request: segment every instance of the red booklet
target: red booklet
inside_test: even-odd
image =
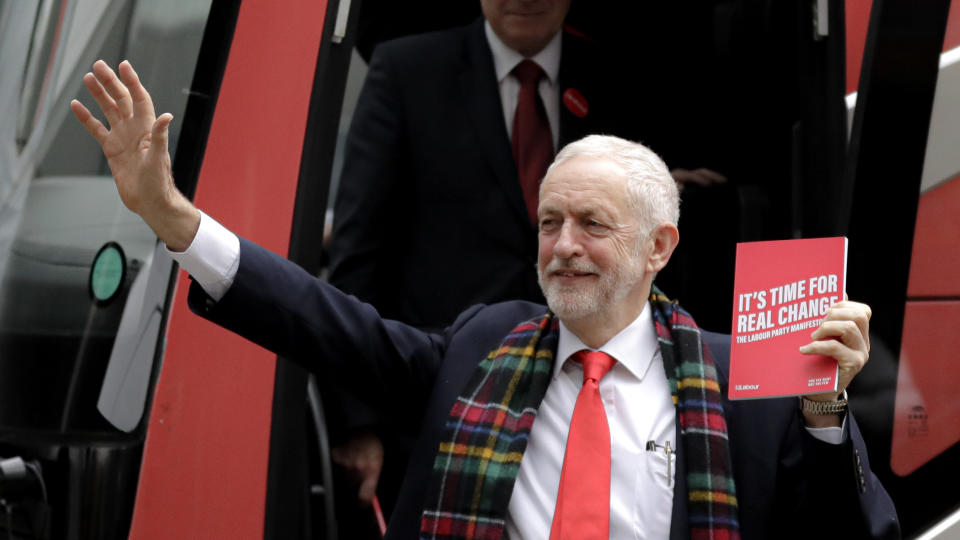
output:
[[[829,306],[844,298],[846,266],[847,239],[843,237],[741,243],[737,245],[731,340],[729,399],[748,399],[821,393],[837,391],[837,362],[830,356],[801,354],[797,348],[811,341],[811,335],[819,325]]]

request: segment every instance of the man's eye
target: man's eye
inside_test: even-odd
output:
[[[540,230],[546,231],[551,230],[556,227],[556,220],[547,218],[540,221]]]

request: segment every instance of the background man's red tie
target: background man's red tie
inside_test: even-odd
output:
[[[521,84],[513,125],[512,140],[513,153],[517,167],[520,184],[531,222],[536,224],[539,185],[553,157],[553,140],[546,112],[538,91],[539,80],[545,75],[542,69],[532,60],[523,60],[511,71]]]
[[[599,382],[617,361],[605,353],[582,350],[571,356],[572,360],[583,363],[584,381],[576,402],[569,430],[555,512],[549,540],[607,540],[609,536],[610,490],[610,432],[599,389]]]

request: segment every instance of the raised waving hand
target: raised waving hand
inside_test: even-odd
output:
[[[103,112],[109,125],[109,129],[93,116],[87,108],[77,100],[71,101],[71,111],[100,145],[114,177],[121,200],[132,211],[140,215],[159,237],[171,250],[182,251],[189,246],[199,226],[199,212],[176,188],[172,177],[170,156],[168,150],[168,127],[173,117],[168,112],[156,117],[152,100],[129,62],[121,62],[118,67],[119,77],[102,59],[93,64],[93,72],[83,76],[84,84]]]

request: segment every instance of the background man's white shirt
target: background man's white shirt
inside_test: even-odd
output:
[[[515,66],[525,59],[521,54],[511,49],[496,36],[489,22],[485,22],[485,33],[492,54],[508,136],[512,142],[513,121],[517,106],[520,83],[511,73]],[[558,150],[560,103],[558,79],[561,55],[562,30],[538,53],[530,58],[544,70],[546,76],[540,80],[538,91],[545,108],[553,140],[554,150]]]

